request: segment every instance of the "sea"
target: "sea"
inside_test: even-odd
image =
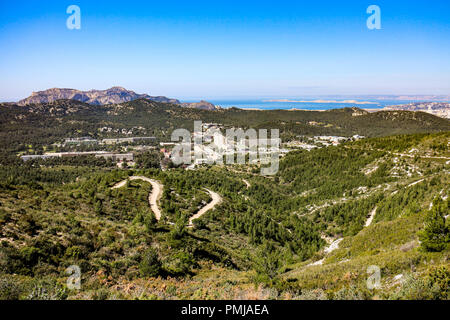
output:
[[[377,100],[371,99],[369,100],[365,99],[363,100],[351,99],[353,102],[328,99],[320,99],[310,101],[306,99],[290,99],[286,101],[262,99],[260,100],[254,99],[256,100],[207,100],[210,102],[223,108],[227,108],[236,107],[242,109],[278,110],[276,109],[285,110],[295,109],[304,110],[322,110],[339,109],[349,107],[357,107],[363,109],[382,109],[387,106],[406,104],[420,101],[402,100]]]

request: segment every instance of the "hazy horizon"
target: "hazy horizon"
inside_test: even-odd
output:
[[[206,100],[210,102],[219,101],[230,102],[238,101],[249,102],[253,101],[270,102],[266,100],[276,99],[294,100],[305,99],[313,101],[317,99],[355,100],[360,101],[365,99],[372,100],[372,102],[378,102],[381,100],[390,100],[387,98],[392,97],[392,101],[397,101],[399,97],[417,97],[417,99],[406,99],[402,101],[427,101],[427,97],[433,96],[444,99],[433,101],[442,101],[446,102],[450,101],[450,94],[367,94],[333,94],[311,95],[306,94],[297,96],[275,95],[256,96],[248,95],[224,96],[169,96],[162,94],[136,91],[131,88],[124,87],[126,90],[134,91],[139,94],[148,94],[154,96],[165,96],[169,98],[177,99],[183,102],[197,102],[201,100]],[[0,102],[17,102],[32,95],[33,92],[44,91],[52,88],[48,88],[41,90],[35,90],[24,96],[11,99],[0,99]],[[73,89],[82,91],[99,90],[106,90],[111,88],[94,88],[83,90],[77,88],[53,87],[53,88],[66,89]],[[280,102],[300,102],[298,101],[277,101]],[[122,86],[117,85],[117,87],[122,87]]]

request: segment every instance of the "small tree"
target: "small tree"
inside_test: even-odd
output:
[[[258,258],[256,262],[255,268],[257,272],[257,277],[256,282],[263,282],[267,284],[271,284],[279,274],[279,269],[281,266],[281,261],[276,249],[272,243],[266,241],[259,249],[258,254]]]
[[[431,252],[438,252],[442,251],[446,249],[450,243],[450,228],[446,224],[446,220],[444,216],[444,212],[448,209],[448,205],[445,207],[443,202],[439,197],[433,201],[433,207],[427,215],[425,222],[425,229],[419,234],[419,238],[422,242],[421,245],[424,250]]]
[[[144,216],[143,222],[146,228],[146,231],[149,232],[153,230],[156,226],[157,221],[158,222],[153,212],[149,212],[149,213],[144,212],[143,214],[142,212],[142,216]]]
[[[184,251],[180,251],[174,255],[173,256],[172,262],[169,268],[169,271],[175,275],[184,275],[190,273],[191,270],[194,265],[195,267],[195,260],[193,256],[189,253]]]
[[[450,300],[450,269],[446,266],[442,266],[440,267],[435,267],[433,268],[428,272],[427,279],[433,286],[437,285],[439,288],[440,299],[446,300]]]
[[[19,300],[21,294],[23,290],[22,286],[13,278],[11,277],[2,276],[1,278],[0,276],[0,300]]]
[[[142,276],[147,276],[154,277],[160,274],[161,270],[161,263],[158,257],[158,255],[155,249],[151,248],[145,252],[139,265],[139,268]]]
[[[181,215],[177,220],[169,235],[172,240],[179,240],[183,238],[186,232],[186,225],[188,222],[188,220],[186,216],[185,215]],[[176,215],[178,215],[177,212]]]

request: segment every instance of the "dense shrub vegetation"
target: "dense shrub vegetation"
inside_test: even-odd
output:
[[[71,127],[56,129],[48,139],[39,140],[48,134],[44,129],[37,132],[35,141],[28,130],[42,121],[40,117],[31,115],[20,129],[9,123],[12,134],[11,143],[2,142],[5,146],[0,159],[0,299],[133,298],[254,298],[259,298],[364,299],[376,297],[395,299],[448,299],[449,215],[448,133],[405,135],[368,139],[310,151],[293,151],[281,160],[279,173],[272,177],[261,177],[256,169],[237,166],[204,166],[194,171],[176,168],[160,170],[160,155],[158,151],[141,153],[136,159],[136,167],[119,169],[111,162],[91,157],[22,162],[10,152],[24,152],[32,145],[33,152],[40,151],[42,141],[51,141],[72,131]],[[321,121],[332,123],[334,127],[310,129],[307,124],[309,115],[285,112],[270,112],[287,137],[307,133],[352,133],[360,129],[353,117],[381,124],[370,135],[380,135],[386,114],[351,117],[352,110],[323,112]],[[164,136],[167,129],[202,115],[206,121],[217,121],[217,114],[195,110],[179,110],[138,101],[128,105],[135,109],[122,115],[124,121],[145,125],[151,120],[156,135]],[[112,189],[115,184],[137,174],[155,179],[165,186],[159,204],[163,216],[158,222],[149,205],[148,197],[153,188],[149,183],[138,180],[128,181],[122,188]],[[248,120],[250,125],[266,125],[258,112],[221,111],[221,119],[229,125]],[[372,291],[364,287],[369,265],[380,266],[383,276],[383,289]],[[205,189],[213,190],[223,198],[222,203],[188,227],[188,220],[212,199]],[[82,291],[67,289],[65,269],[76,264],[82,269]],[[97,132],[92,120],[104,119],[103,110],[79,115],[84,117],[81,133]],[[343,239],[334,251],[326,250],[332,241]],[[158,120],[136,117],[148,113],[162,117]],[[176,120],[169,122],[166,112],[177,112]],[[10,109],[4,119],[19,112]],[[108,115],[108,121],[120,121],[113,115]],[[401,115],[407,123],[414,122],[406,115]],[[400,275],[403,280],[397,284],[393,278]],[[296,127],[291,121],[301,122]]]

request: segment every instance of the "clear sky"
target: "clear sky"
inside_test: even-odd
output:
[[[164,95],[180,99],[211,98],[299,97],[309,95],[346,94],[450,94],[450,0],[430,0],[308,1],[247,1],[243,0],[173,1],[91,1],[1,1],[0,3],[0,101],[10,101],[25,97],[36,91],[54,87],[64,87],[80,89],[105,89],[115,85],[153,95]],[[381,8],[382,30],[370,30],[366,27],[367,7],[374,4]],[[81,30],[70,30],[66,28],[67,7],[73,4],[81,7]]]

